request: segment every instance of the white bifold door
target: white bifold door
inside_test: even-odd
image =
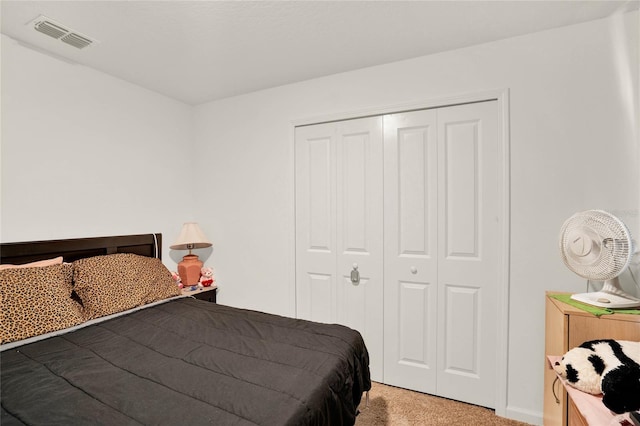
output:
[[[357,330],[362,334],[370,354],[371,379],[382,382],[383,354],[383,207],[382,116],[307,126],[297,127],[295,136],[296,236],[296,308],[298,317],[314,321],[343,324]]]
[[[495,407],[496,345],[496,320],[500,247],[499,228],[499,175],[501,167],[497,142],[497,102],[493,101],[384,116],[384,197],[385,280],[384,379],[386,383],[489,407]]]
[[[499,156],[497,101],[489,101],[300,127],[296,128],[295,150],[296,188],[296,292],[298,317],[317,321],[341,323],[361,331],[370,354],[372,378],[376,381],[489,407],[495,407],[496,345],[496,310],[501,242],[499,237],[500,209],[500,171],[503,165]]]

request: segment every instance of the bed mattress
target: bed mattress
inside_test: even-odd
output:
[[[183,297],[60,335],[6,350],[1,355],[1,421],[2,425],[23,424],[87,424],[98,425],[159,424],[274,425],[337,425],[354,424],[358,406],[363,392],[371,389],[368,354],[360,333],[344,326],[315,323],[230,307]]]

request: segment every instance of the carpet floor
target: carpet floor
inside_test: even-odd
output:
[[[503,426],[524,426],[524,423],[496,416],[494,411],[490,409],[417,392],[386,385],[374,382],[369,393],[369,406],[365,408],[365,397],[363,396],[359,414],[356,420],[355,426],[379,426],[383,425],[398,426],[431,425],[480,425]]]

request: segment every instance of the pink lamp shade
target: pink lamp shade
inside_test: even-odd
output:
[[[178,273],[184,286],[190,286],[195,285],[199,282],[201,268],[203,264],[199,259],[197,255],[191,253],[191,249],[204,248],[212,246],[212,244],[203,233],[197,223],[193,222],[188,222],[183,224],[182,229],[177,239],[170,248],[174,250],[189,250],[189,254],[185,255],[182,260],[178,265]]]

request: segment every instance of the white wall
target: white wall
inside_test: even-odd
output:
[[[374,67],[208,103],[195,108],[195,145],[198,156],[198,203],[195,213],[215,243],[214,253],[207,261],[216,268],[222,303],[290,315],[295,315],[293,271],[293,163],[292,122],[302,118],[373,109],[507,87],[510,91],[511,161],[511,238],[509,356],[506,416],[540,424],[542,416],[544,333],[544,294],[546,290],[583,291],[585,282],[566,269],[558,256],[557,237],[562,222],[575,211],[594,208],[613,210],[639,235],[638,56],[638,12],[622,18],[612,18],[391,64]]]
[[[163,233],[163,259],[169,268],[176,269],[168,248],[177,235],[183,222],[192,218],[195,192],[182,186],[189,181],[190,163],[193,156],[192,107],[99,72],[26,47],[2,35],[1,221],[1,238],[2,242],[159,232]]]

